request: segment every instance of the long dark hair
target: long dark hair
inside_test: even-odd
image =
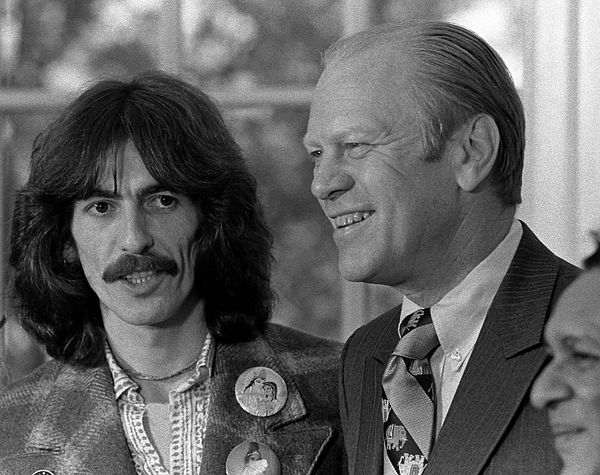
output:
[[[88,284],[78,260],[64,259],[71,240],[70,228],[74,202],[92,194],[109,160],[116,160],[119,152],[129,140],[135,145],[148,171],[159,184],[187,195],[196,203],[203,218],[197,237],[200,251],[196,266],[195,287],[205,299],[205,316],[208,327],[217,340],[233,342],[252,339],[270,316],[273,299],[270,283],[272,237],[266,225],[256,192],[256,181],[248,171],[241,151],[226,127],[219,111],[207,95],[192,85],[163,73],[144,73],[129,81],[107,80],[98,82],[79,96],[37,137],[32,154],[30,177],[25,187],[17,194],[12,224],[10,263],[14,271],[15,301],[23,326],[43,344],[50,356],[64,361],[91,366],[103,360],[104,331],[97,297]]]

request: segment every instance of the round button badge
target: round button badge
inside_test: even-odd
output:
[[[226,475],[281,475],[281,470],[280,463],[276,454],[265,444],[253,441],[246,441],[235,447],[230,453],[226,462]]]
[[[282,377],[272,369],[265,367],[254,367],[248,369],[241,374],[236,381],[235,390],[236,399],[242,408],[247,412],[253,415],[261,417],[265,417],[274,415],[282,409],[286,403],[288,394],[286,384]]]

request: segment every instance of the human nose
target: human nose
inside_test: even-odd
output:
[[[315,167],[313,174],[313,178],[311,186],[311,192],[318,200],[333,200],[340,196],[348,190],[354,185],[354,180],[352,176],[344,167],[340,159],[334,156],[323,156]]]
[[[532,405],[538,409],[545,409],[563,400],[568,399],[571,395],[572,391],[563,374],[564,371],[558,363],[551,361],[542,371],[538,376],[535,381],[530,394],[530,398]]]
[[[136,207],[132,207],[124,212],[121,216],[120,228],[121,240],[121,245],[122,251],[133,254],[143,254],[153,246],[153,239],[148,225],[147,218],[143,212]]]

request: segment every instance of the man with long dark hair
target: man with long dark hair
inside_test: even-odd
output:
[[[15,301],[23,326],[44,345],[51,361],[10,388],[0,398],[0,473],[18,474],[46,470],[56,473],[225,473],[228,455],[237,445],[255,442],[279,460],[284,473],[335,473],[340,467],[341,442],[336,399],[336,369],[340,346],[268,322],[274,298],[270,287],[271,239],[256,194],[256,186],[239,149],[211,100],[197,88],[166,74],[148,73],[128,81],[102,80],[77,97],[34,143],[29,181],[17,196],[12,226],[11,261],[14,272]],[[236,387],[248,384],[243,375],[258,371],[277,388],[279,405],[267,415],[255,414],[237,398]]]

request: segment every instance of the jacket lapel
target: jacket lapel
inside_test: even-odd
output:
[[[488,313],[480,334],[433,450],[426,473],[479,473],[496,447],[526,395],[532,381],[545,360],[545,353],[540,342],[558,271],[558,261],[535,237],[525,225],[523,236],[514,258]]]
[[[294,379],[264,338],[260,336],[253,341],[229,345],[218,344],[215,354],[214,366],[211,382],[211,399],[205,439],[201,474],[224,473],[226,460],[233,448],[245,441],[254,441],[264,443],[274,451],[282,465],[282,473],[294,473],[303,474],[310,473],[317,460],[322,449],[334,434],[331,426],[310,421],[303,398]],[[235,385],[238,377],[248,368],[265,366],[277,372],[285,381],[288,391],[287,402],[280,412],[268,417],[257,417],[246,412],[237,401],[235,394]]]
[[[383,326],[373,333],[373,341],[372,354],[366,357],[364,363],[363,384],[361,388],[360,401],[361,401],[356,450],[352,451],[356,457],[353,463],[355,474],[381,473],[383,465],[383,430],[381,381],[386,364],[398,341],[398,335],[397,328],[400,315],[401,306],[397,306],[382,316],[382,321]]]
[[[112,473],[135,474],[128,446],[122,431],[120,418],[114,394],[112,379],[106,366],[89,369],[78,369],[65,365],[56,378],[40,412],[40,418],[30,433],[26,446],[34,453],[38,452],[45,460],[49,460],[48,453],[55,467],[80,473]]]

